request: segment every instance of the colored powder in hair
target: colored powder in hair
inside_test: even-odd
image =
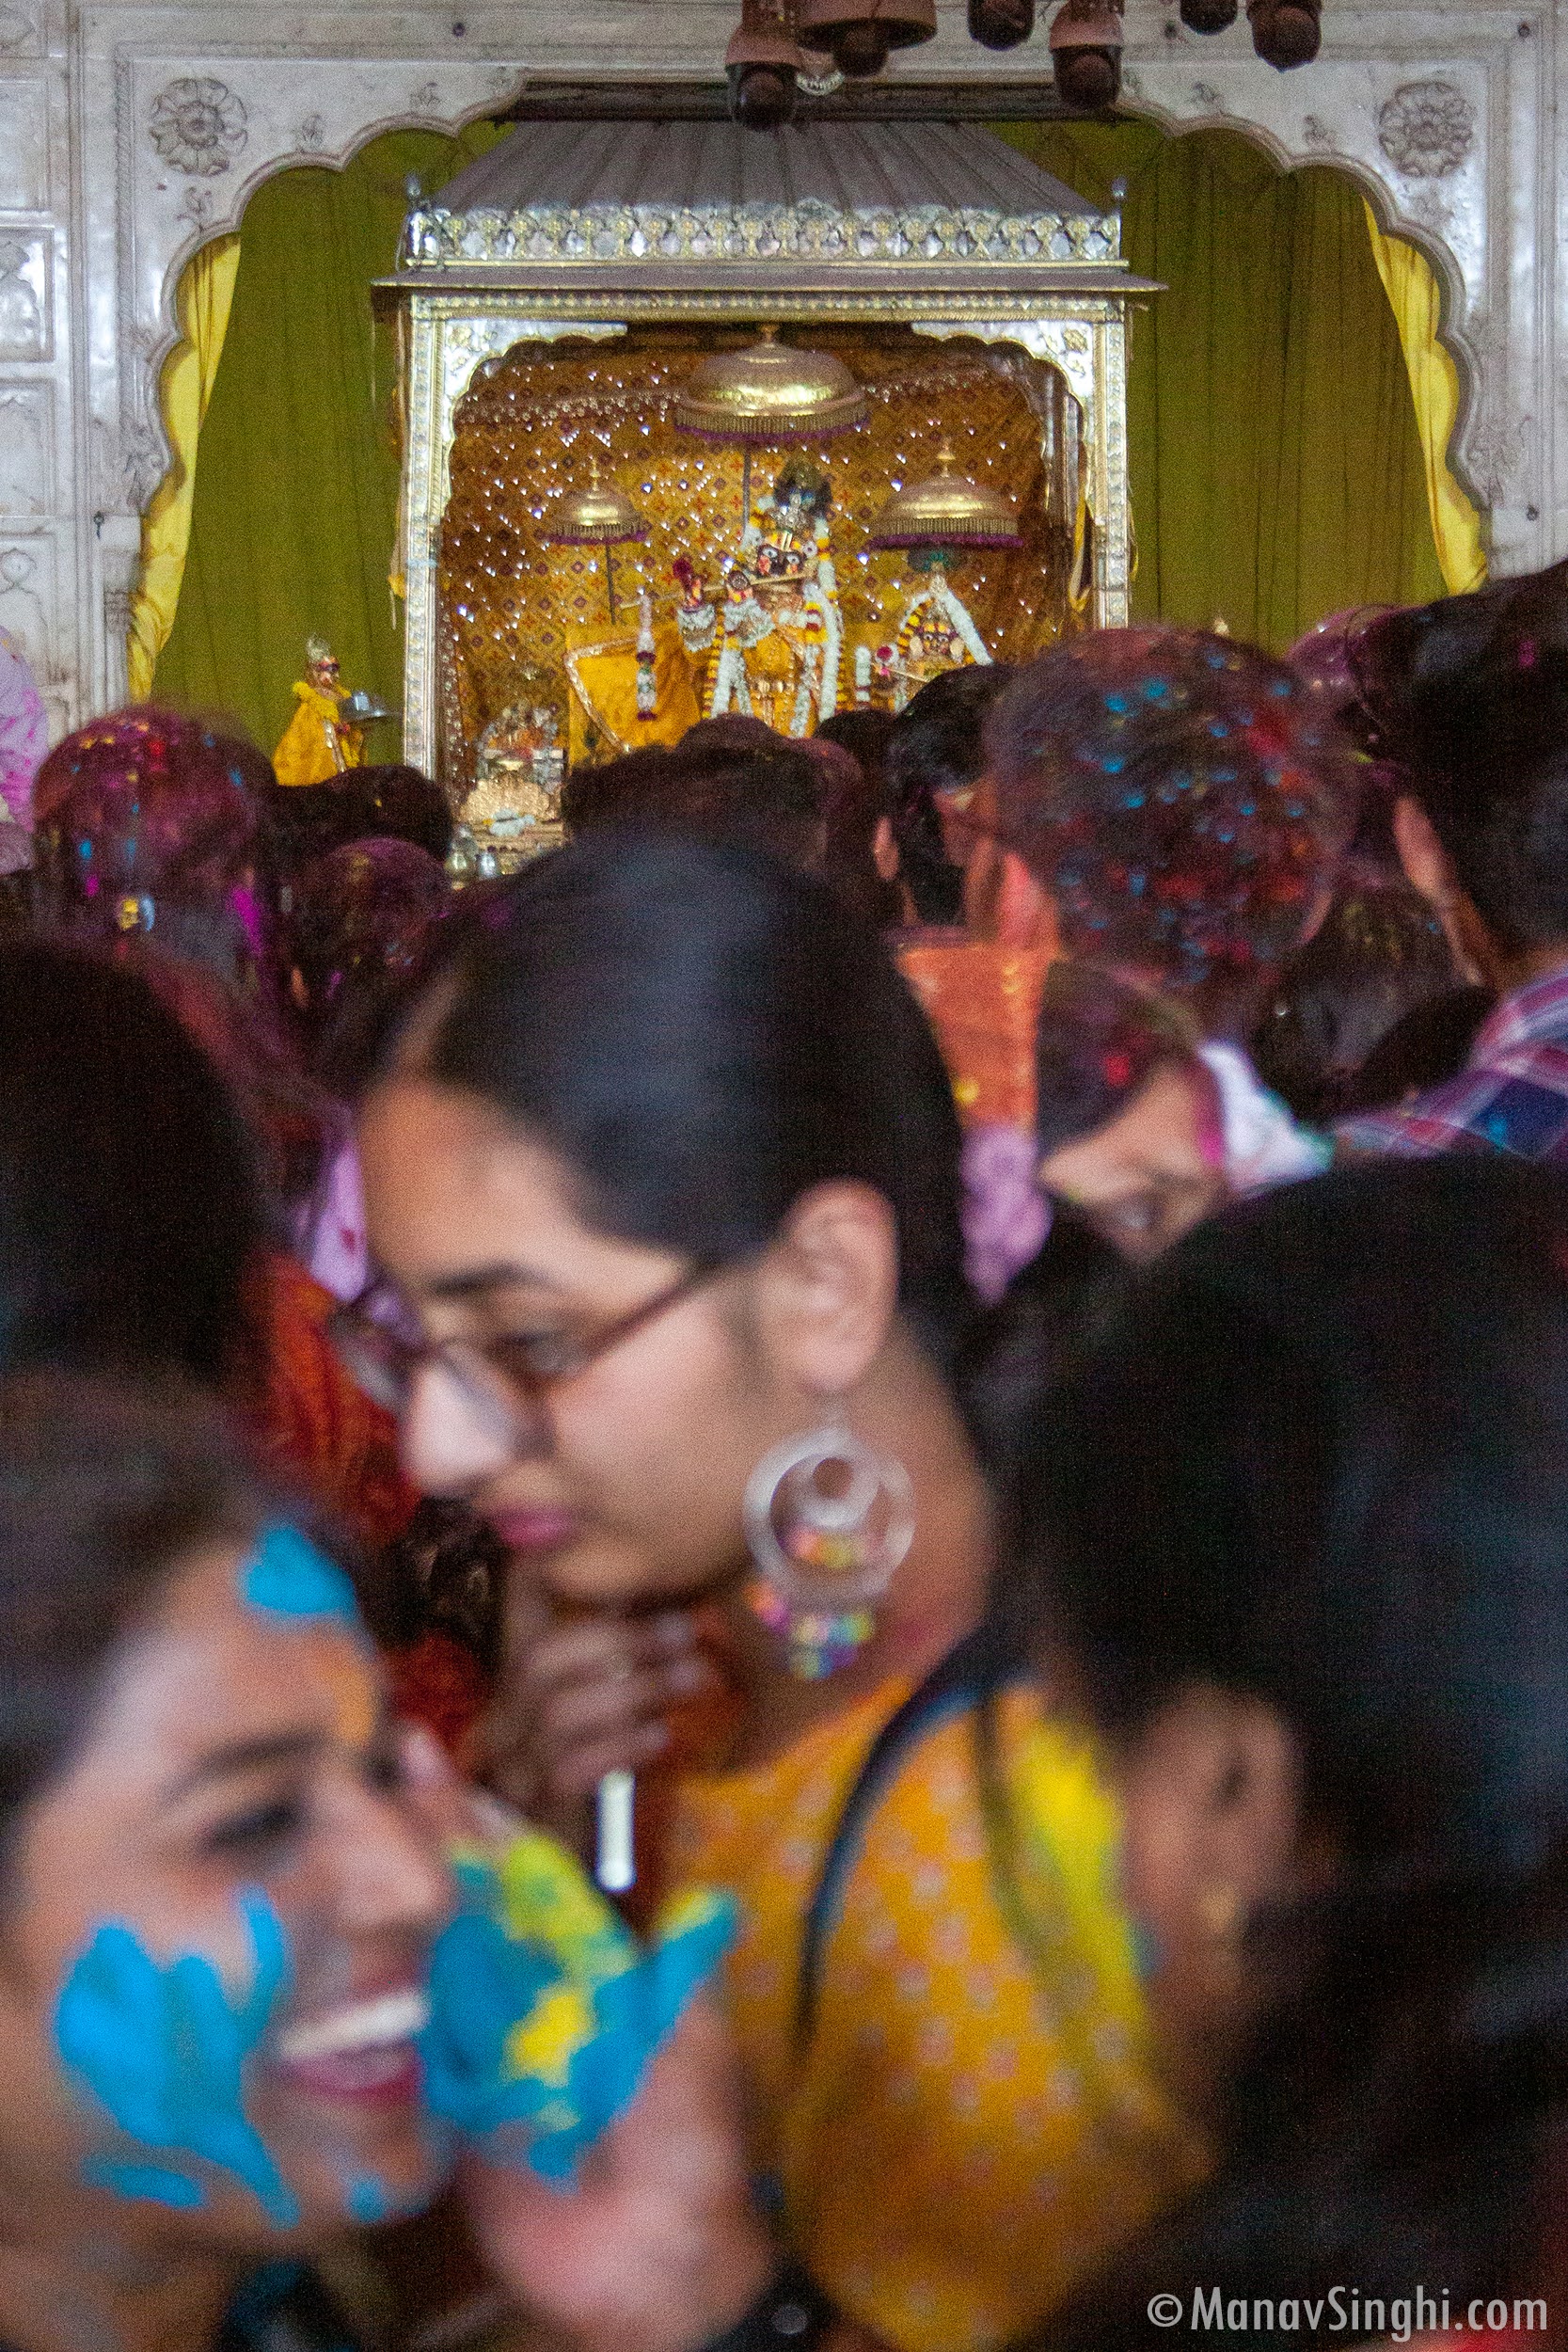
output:
[[[383,2185],[372,2175],[361,2175],[350,2183],[345,2197],[345,2211],[358,2226],[372,2227],[393,2218],[394,2207]]]

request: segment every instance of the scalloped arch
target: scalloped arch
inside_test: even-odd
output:
[[[1455,361],[1460,386],[1460,403],[1448,454],[1449,465],[1467,496],[1484,507],[1486,501],[1465,463],[1464,444],[1478,413],[1482,358],[1464,321],[1471,307],[1460,260],[1438,232],[1402,209],[1395,187],[1381,169],[1331,145],[1291,147],[1267,125],[1220,108],[1196,118],[1176,112],[1149,95],[1140,65],[1137,88],[1124,91],[1123,105],[1128,114],[1152,122],[1172,139],[1219,130],[1231,132],[1260,151],[1284,174],[1312,167],[1329,167],[1354,181],[1385,231],[1414,246],[1433,269],[1439,290],[1439,342]]]

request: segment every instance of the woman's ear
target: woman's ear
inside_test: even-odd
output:
[[[795,1203],[759,1270],[755,1298],[758,1333],[765,1352],[783,1379],[822,1400],[850,1392],[864,1377],[890,1337],[897,1311],[898,1239],[892,1206],[874,1187],[847,1179],[816,1184]]]

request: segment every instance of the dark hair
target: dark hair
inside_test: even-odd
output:
[[[1358,1077],[1370,1055],[1408,1011],[1452,988],[1456,977],[1451,953],[1439,924],[1423,899],[1409,887],[1343,893],[1335,899],[1319,930],[1288,958],[1251,1038],[1251,1055],[1260,1078],[1305,1121],[1323,1124],[1344,1115],[1357,1099]]]
[[[898,722],[892,713],[872,707],[845,709],[832,714],[819,724],[813,740],[832,742],[850,754],[868,778],[880,782],[889,740]]]
[[[291,1041],[266,1009],[227,985],[208,967],[150,953],[136,958],[136,971],[212,1067],[244,1125],[271,1224],[279,1235],[291,1230],[317,1187],[329,1158],[341,1142],[347,1121],[338,1103],[307,1073]]]
[[[1253,1923],[1249,1944],[1276,1997],[1234,2085],[1213,2181],[1153,2227],[1037,2341],[1054,2352],[1119,2352],[1141,2337],[1147,2296],[1220,2286],[1240,2298],[1317,2296],[1338,2281],[1386,2298],[1439,2280],[1459,2298],[1526,2282],[1536,2256],[1545,2138],[1568,2099],[1568,1189],[1548,1171],[1502,1157],[1356,1167],[1277,1193],[1191,1235],[1142,1278],[1029,1433],[1020,1483],[1024,1551],[999,1586],[995,1615],[1011,1643],[1055,1645],[1108,1732],[1132,1734],[1180,1691],[1208,1683],[1275,1708],[1299,1744],[1307,1824],[1331,1842],[1330,1889]]]
[[[984,726],[986,716],[1016,674],[1009,664],[972,664],[942,674],[919,690],[896,720],[884,754],[892,823],[900,854],[901,871],[921,922],[941,925],[958,921],[962,908],[962,875],[946,855],[934,793],[974,785],[985,772]]]
[[[1453,988],[1418,1006],[1391,1029],[1369,1056],[1349,1092],[1348,1110],[1357,1112],[1395,1105],[1458,1074],[1465,1064],[1478,1032],[1496,1004],[1492,992],[1480,984]]]
[[[891,795],[885,771],[886,751],[895,722],[890,713],[870,708],[848,710],[832,715],[819,726],[812,741],[844,755],[853,772],[835,757],[828,794],[827,842],[822,870],[842,899],[878,929],[894,928],[902,916],[902,898],[895,882],[884,881],[876,865],[876,834],[882,818],[891,819]]]
[[[824,1179],[857,1178],[885,1196],[897,1220],[903,1310],[938,1363],[948,1364],[969,1315],[959,1217],[959,1134],[950,1088],[931,1032],[873,933],[843,910],[824,885],[741,850],[661,829],[589,836],[527,868],[465,932],[434,994],[432,1032],[419,1028],[418,1064],[436,1079],[490,1101],[556,1151],[581,1188],[585,1215],[603,1231],[717,1263],[765,1248],[800,1196]]]
[[[1207,1003],[1211,1020],[1223,1020],[1232,996],[1251,991],[1298,941],[1349,825],[1357,793],[1349,754],[1331,719],[1285,665],[1251,647],[1196,631],[1154,628],[1100,632],[1063,644],[1022,673],[992,713],[985,737],[997,792],[1000,832],[1052,898],[1066,952],[1135,968]]]
[[[1371,624],[1352,649],[1364,697],[1398,767],[1400,779],[1425,809],[1465,891],[1499,944],[1513,951],[1568,942],[1568,562],[1528,579],[1506,580]]]
[[[726,722],[714,721],[710,736],[693,728],[673,750],[642,749],[599,768],[575,771],[562,792],[562,818],[573,837],[612,825],[669,824],[714,840],[726,840],[771,854],[800,871],[816,871],[821,865],[826,836],[827,783],[816,763],[802,746],[748,721],[737,724],[759,729],[759,739],[721,737],[718,731]]]
[[[215,1409],[179,1391],[164,1395],[55,1375],[37,1374],[0,1383],[0,1857],[19,1809],[60,1769],[87,1721],[116,1648],[151,1608],[171,1569],[206,1544],[227,1539],[241,1543],[260,1526],[265,1507]]]
[[[46,923],[103,941],[149,938],[166,952],[207,963],[230,982],[253,979],[262,963],[237,897],[256,856],[259,830],[256,775],[271,772],[250,746],[174,712],[136,707],[91,723],[54,747],[35,778],[35,906]]]
[[[1125,1262],[1116,1248],[1069,1207],[1053,1202],[1049,1232],[1038,1252],[1014,1275],[1002,1295],[976,1318],[959,1365],[958,1383],[984,1463],[1003,1465],[1016,1464],[1035,1427],[1053,1382],[1066,1374],[1106,1300],[1119,1290]]]
[[[248,1335],[242,1293],[265,1228],[251,1143],[217,1073],[137,971],[55,945],[0,943],[0,1372],[45,1364],[87,1371],[151,1367],[214,1385],[235,1371]]]
[[[440,864],[451,850],[453,825],[451,803],[439,784],[414,766],[404,763],[371,764],[347,771],[335,788],[356,831],[343,838],[357,840],[372,837],[398,839],[420,850]]]
[[[1181,1007],[1093,964],[1060,959],[1047,969],[1036,1032],[1036,1133],[1042,1155],[1100,1128],[1127,1108],[1147,1082],[1162,1068],[1193,1064],[1202,1039]]]
[[[282,934],[286,958],[300,978],[305,1001],[294,1006],[301,1046],[311,1068],[327,1083],[338,1077],[340,1063],[352,1067],[356,1035],[375,1023],[381,998],[401,990],[423,966],[434,932],[446,916],[452,898],[444,870],[428,852],[406,841],[371,837],[346,844],[304,866],[294,878]]]
[[[451,804],[440,786],[415,767],[403,763],[354,767],[326,782],[313,786],[272,786],[262,800],[262,826],[270,875],[285,894],[300,867],[346,845],[371,837],[390,838],[409,843],[442,864],[451,850],[453,827]]]
[[[668,778],[669,749],[661,745],[647,745],[599,764],[574,766],[565,779],[560,797],[561,817],[569,836],[593,830],[648,821],[658,817],[661,792]]]

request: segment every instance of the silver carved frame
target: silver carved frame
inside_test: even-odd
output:
[[[495,288],[440,289],[438,270],[424,265],[416,283],[403,275],[379,289],[404,303],[406,326],[404,758],[429,774],[436,772],[439,752],[437,647],[438,562],[456,409],[477,369],[526,342],[546,343],[573,336],[610,341],[635,324],[792,322],[859,318],[938,339],[963,337],[1013,347],[1060,371],[1082,415],[1089,504],[1096,524],[1092,613],[1098,628],[1126,625],[1131,586],[1126,396],[1127,311],[1132,299],[1151,290],[1126,278],[1090,292],[916,292],[907,287],[786,293],[741,287],[617,291],[613,295]]]

